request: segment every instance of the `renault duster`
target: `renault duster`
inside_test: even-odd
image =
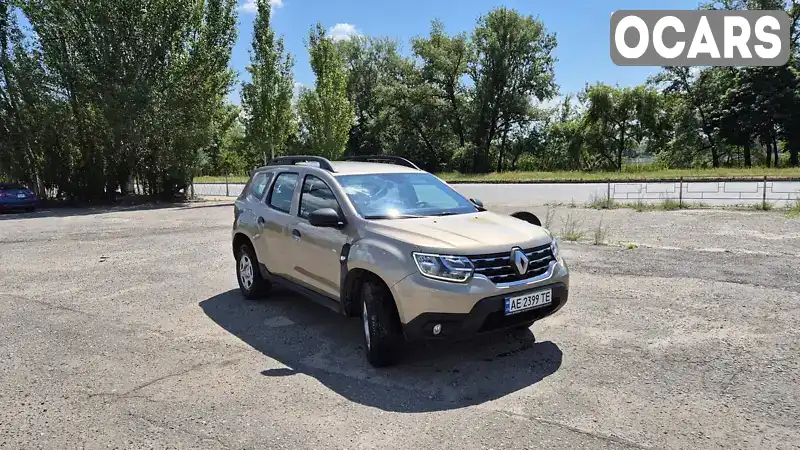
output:
[[[447,339],[527,326],[558,311],[568,300],[569,273],[556,239],[529,214],[522,219],[487,211],[479,200],[465,198],[442,180],[400,157],[366,156],[337,161],[311,156],[291,156],[272,159],[266,166],[255,169],[235,202],[232,238],[238,284],[243,296],[250,300],[264,295],[277,283],[332,308],[345,316],[361,317],[367,361],[375,366],[393,365],[404,342],[428,339]]]

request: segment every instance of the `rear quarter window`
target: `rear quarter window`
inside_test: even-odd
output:
[[[254,175],[248,180],[238,198],[240,201],[250,196],[254,197],[257,201],[263,199],[268,185],[272,177],[272,173],[268,172],[259,172]]]
[[[262,172],[254,176],[250,186],[250,194],[259,199],[263,199],[268,184],[271,178],[271,173],[266,173]]]

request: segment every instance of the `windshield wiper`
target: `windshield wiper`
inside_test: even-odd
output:
[[[363,218],[369,220],[388,219],[393,219],[416,218],[422,218],[426,216],[414,215],[400,214],[398,215],[376,215],[366,216]]]

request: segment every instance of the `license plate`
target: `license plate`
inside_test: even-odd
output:
[[[17,193],[17,198],[26,198],[26,194],[22,193],[18,194]]]
[[[552,289],[547,289],[545,290],[530,292],[519,296],[507,297],[505,300],[505,314],[508,315],[548,305],[552,303]]]

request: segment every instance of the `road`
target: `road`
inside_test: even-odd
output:
[[[636,212],[623,210],[602,213],[613,246],[592,246],[586,241],[563,244],[572,272],[571,300],[563,310],[523,333],[499,335],[484,340],[411,348],[400,366],[382,370],[370,368],[363,359],[359,323],[282,291],[263,301],[246,302],[237,293],[230,243],[231,204],[203,203],[189,207],[118,210],[67,210],[0,216],[0,448],[287,448],[291,449],[416,448],[436,449],[601,448],[799,448],[800,442],[800,266],[800,223],[776,213],[721,211]],[[578,219],[591,228],[601,216],[597,210],[558,208],[552,223]],[[632,241],[641,245],[633,250],[618,244]],[[512,208],[497,204],[492,208],[505,213]]]

